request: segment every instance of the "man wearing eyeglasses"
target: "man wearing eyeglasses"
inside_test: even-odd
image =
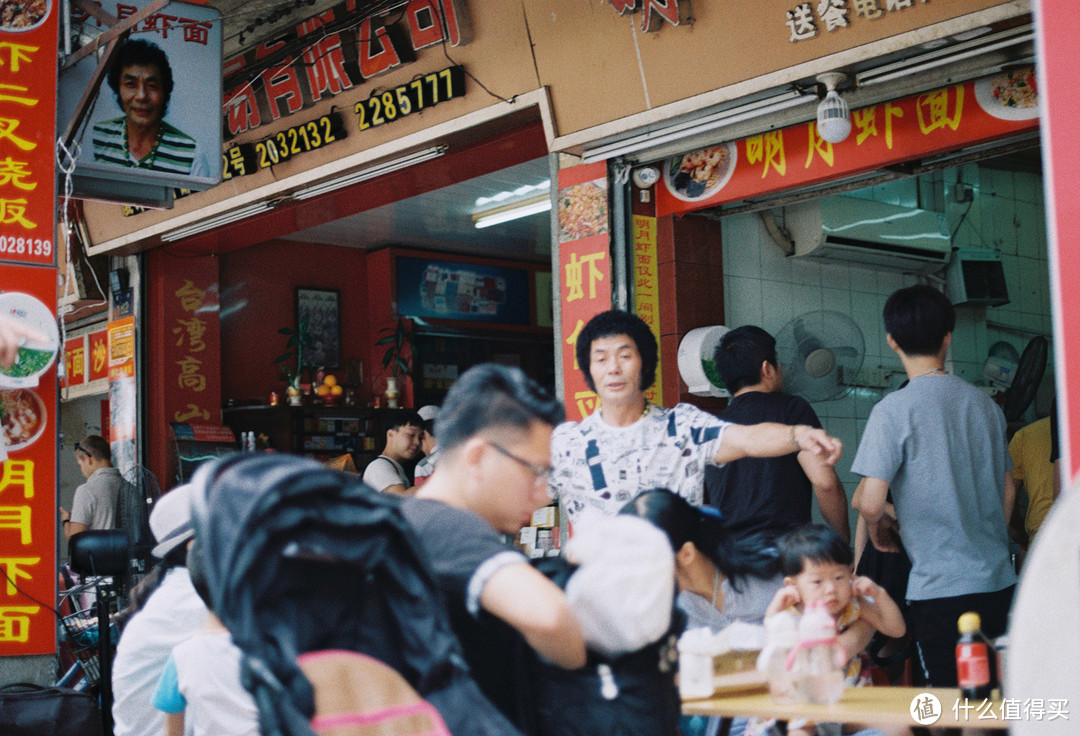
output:
[[[529,722],[534,715],[515,697],[525,691],[520,657],[513,656],[527,645],[547,660],[568,670],[584,666],[586,657],[583,634],[563,591],[531,566],[524,555],[507,544],[499,535],[513,535],[530,522],[534,511],[548,504],[551,431],[564,417],[561,406],[518,369],[486,364],[471,368],[460,377],[446,397],[435,424],[442,453],[432,475],[402,507],[409,522],[417,530],[450,611],[451,621],[477,683],[488,698],[524,732],[530,732]]]
[[[108,441],[98,435],[89,435],[75,445],[75,455],[80,471],[87,481],[75,489],[71,512],[61,506],[60,513],[65,538],[70,539],[73,535],[86,530],[115,529],[115,515],[119,491],[124,481],[118,470],[111,465],[111,452]]]

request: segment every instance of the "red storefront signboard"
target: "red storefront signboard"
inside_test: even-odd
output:
[[[819,135],[814,121],[700,149],[663,162],[663,177],[657,187],[657,215],[683,213],[787,189],[809,185],[1036,129],[1039,111],[1033,67],[1028,67],[853,111],[851,135],[838,145],[826,142]]]
[[[56,261],[54,244],[55,178],[53,159],[56,90],[57,4],[48,1],[43,15],[34,15],[31,4],[13,7],[15,13],[0,24],[0,275],[0,299],[4,300],[5,316],[54,327],[57,298]],[[47,368],[2,391],[7,457],[0,472],[0,567],[7,577],[0,582],[0,656],[48,654],[55,652],[56,619],[48,606],[56,597],[56,486],[57,382],[55,356]]]
[[[606,164],[600,163],[564,169],[559,172],[559,194],[558,198],[562,364],[565,409],[568,420],[579,420],[591,414],[597,405],[597,395],[589,389],[577,364],[575,353],[577,336],[584,325],[593,315],[611,308],[611,263],[608,226]]]
[[[88,340],[88,381],[92,382],[98,380],[108,378],[108,331],[103,329],[90,334]]]
[[[54,653],[56,623],[54,615],[46,605],[54,601],[56,593],[56,454],[57,418],[56,361],[36,379],[38,385],[0,390],[0,401],[4,406],[3,428],[7,444],[7,457],[0,470],[0,569],[8,576],[0,582],[0,656]],[[13,295],[22,300],[36,299],[36,309],[44,310],[57,303],[56,269],[3,264],[0,268],[0,300]]]
[[[84,334],[76,337],[70,337],[66,340],[64,348],[64,357],[65,373],[60,380],[61,389],[84,385],[87,381],[87,338]]]

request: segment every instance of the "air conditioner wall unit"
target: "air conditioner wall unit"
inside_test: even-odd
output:
[[[951,253],[951,238],[944,215],[936,212],[892,205],[853,197],[833,196],[784,207],[784,223],[795,244],[794,257],[833,262],[839,262],[871,268],[925,274],[937,272],[948,264]]]

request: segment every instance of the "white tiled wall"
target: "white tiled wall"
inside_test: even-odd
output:
[[[998,308],[958,306],[951,359],[955,373],[975,382],[981,381],[983,363],[991,344],[1004,339],[1020,352],[1033,334],[1051,334],[1042,185],[1037,174],[1004,171],[973,165],[882,185],[847,195],[944,212],[956,246],[993,249],[1002,254],[1011,304]],[[795,316],[814,310],[835,310],[849,315],[861,329],[866,345],[864,368],[881,368],[894,388],[904,379],[900,362],[886,344],[881,314],[886,297],[898,288],[917,283],[916,276],[843,265],[821,264],[789,257],[771,240],[756,213],[723,219],[726,325],[757,324],[774,335]],[[837,469],[850,497],[858,480],[849,471],[866,420],[873,405],[884,395],[885,389],[854,388],[840,399],[813,403],[826,429],[841,439],[847,449]],[[971,203],[955,202],[959,182],[974,193]]]

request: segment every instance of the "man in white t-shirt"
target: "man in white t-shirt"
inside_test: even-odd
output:
[[[415,459],[420,450],[420,438],[424,424],[423,419],[414,411],[401,409],[392,415],[386,434],[386,443],[383,453],[369,463],[363,474],[363,481],[376,490],[397,495],[404,495],[412,485],[402,465]]]
[[[805,425],[766,424],[740,425],[727,423],[689,404],[681,403],[670,409],[649,404],[643,393],[654,381],[658,356],[656,338],[639,316],[612,309],[594,316],[579,333],[575,356],[588,384],[600,397],[600,408],[584,420],[560,425],[552,435],[552,493],[560,498],[572,521],[588,508],[613,515],[640,493],[655,488],[667,488],[696,505],[703,505],[704,468],[709,464],[718,465],[744,457],[773,457],[801,451],[811,452],[831,466],[839,459],[843,444],[822,430]]]

